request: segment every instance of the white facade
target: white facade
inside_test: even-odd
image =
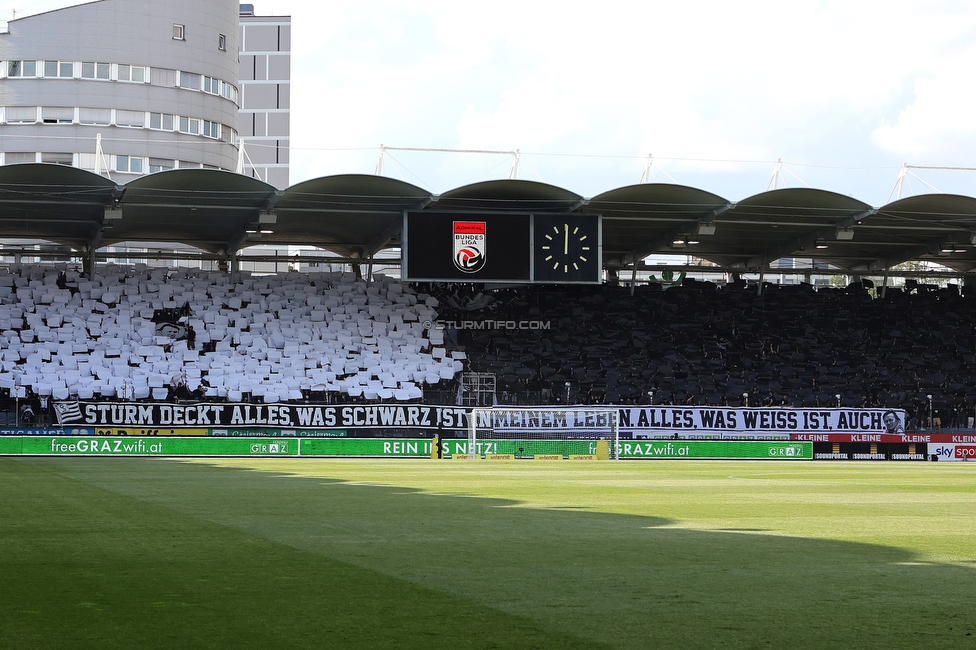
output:
[[[7,33],[0,33],[0,163],[51,162],[105,172],[122,184],[144,174],[175,168],[214,168],[234,170],[238,161],[239,65],[238,3],[225,0],[152,2],[148,0],[102,0],[9,21]],[[96,158],[98,140],[104,155]]]
[[[291,20],[289,16],[255,16],[252,5],[240,5],[240,133],[247,156],[243,172],[280,188],[289,186],[290,98]]]

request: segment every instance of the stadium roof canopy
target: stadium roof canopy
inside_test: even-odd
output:
[[[692,255],[731,270],[758,270],[781,258],[813,258],[852,273],[877,273],[906,261],[927,259],[963,273],[976,269],[976,198],[941,194],[913,196],[876,208],[847,196],[816,189],[777,189],[734,202],[702,190],[673,184],[642,184],[617,188],[588,199],[562,188],[532,181],[504,180],[477,183],[436,195],[408,183],[384,177],[352,174],[316,178],[282,190],[250,177],[218,170],[174,170],[148,175],[123,185],[83,170],[52,164],[19,164],[0,167],[0,239],[42,239],[84,255],[104,246],[125,242],[176,243],[189,245],[215,256],[232,256],[242,249],[259,244],[317,246],[353,261],[366,259],[382,249],[398,246],[404,210],[567,212],[602,214],[605,268],[630,268],[634,262],[654,253]]]

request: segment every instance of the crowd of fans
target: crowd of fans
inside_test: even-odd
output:
[[[302,278],[250,282],[238,290],[208,276],[185,290],[165,292],[167,301],[147,311],[155,297],[120,289],[117,306],[93,295],[95,284],[63,271],[53,277],[0,282],[0,297],[11,336],[1,340],[4,375],[10,377],[31,365],[24,351],[42,348],[22,342],[22,331],[31,326],[39,332],[55,313],[67,325],[72,307],[94,305],[87,320],[74,317],[76,328],[92,332],[92,321],[130,312],[133,330],[139,310],[124,301],[143,299],[142,326],[157,325],[143,344],[155,343],[160,355],[183,364],[153,400],[228,400],[228,391],[212,383],[220,364],[186,374],[210,355],[234,355],[257,338],[249,322],[281,318],[289,301],[274,292],[280,288],[299,296],[305,310],[288,323],[318,314],[324,328],[333,317],[343,324],[326,348],[334,353],[351,340],[357,348],[327,363],[307,352],[294,367],[303,371],[300,391],[276,399],[320,403],[383,401],[384,397],[366,390],[337,389],[344,377],[370,375],[358,361],[374,345],[382,352],[384,331],[393,332],[402,347],[404,336],[426,351],[434,332],[456,368],[491,375],[495,380],[494,401],[500,404],[674,404],[726,406],[867,407],[903,408],[914,428],[971,427],[976,401],[976,293],[913,283],[883,293],[857,282],[844,289],[793,285],[716,284],[691,280],[666,288],[656,283],[632,289],[613,285],[528,286],[493,290],[462,284],[383,285],[382,292],[357,283],[333,300],[330,286],[301,286]],[[460,374],[422,377],[424,368],[410,366],[425,391],[410,400],[450,404],[461,398]],[[28,387],[21,397],[22,421],[50,422],[50,399]],[[75,350],[66,351],[95,377],[101,367]],[[160,340],[163,324],[182,327],[171,346]],[[267,336],[267,350],[249,357],[265,360],[285,343]],[[307,380],[306,372],[331,368],[330,382]],[[147,362],[133,341],[127,368]],[[212,318],[201,320],[201,296],[217,316],[217,329]],[[108,389],[92,399],[133,399]],[[263,311],[243,318],[249,296]],[[263,396],[242,390],[235,399],[261,401]],[[350,328],[350,313],[371,317]],[[438,328],[418,322],[430,316],[442,323]],[[119,274],[119,288],[127,288],[127,274]],[[162,287],[167,278],[146,276]],[[100,297],[112,289],[102,282]],[[34,368],[48,365],[34,357]],[[14,397],[8,386],[0,391]]]
[[[953,286],[942,288],[909,282],[904,289],[888,288],[883,298],[861,284],[816,290],[808,284],[751,286],[741,283],[721,285],[690,280],[666,290],[656,284],[631,289],[612,286],[531,286],[488,292],[461,285],[429,289],[442,303],[440,318],[454,321],[508,323],[501,328],[460,327],[454,334],[467,351],[472,370],[496,375],[499,402],[658,404],[881,407],[904,408],[916,426],[968,426],[976,396],[976,295]]]

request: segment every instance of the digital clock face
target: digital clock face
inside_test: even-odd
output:
[[[601,261],[600,218],[596,215],[543,215],[535,214],[534,219],[534,279],[538,282],[600,282]]]

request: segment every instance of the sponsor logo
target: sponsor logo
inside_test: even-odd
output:
[[[976,445],[955,445],[955,456],[957,459],[968,460],[976,460]]]
[[[803,453],[803,447],[796,445],[791,445],[787,446],[778,446],[770,447],[767,454],[771,457],[785,457],[789,458],[796,457],[802,457]]]
[[[288,454],[288,441],[280,441],[282,442],[266,443],[256,443],[250,445],[250,454]]]
[[[469,221],[453,221],[454,239],[453,259],[455,267],[465,273],[476,273],[484,268],[486,261],[486,223]]]

